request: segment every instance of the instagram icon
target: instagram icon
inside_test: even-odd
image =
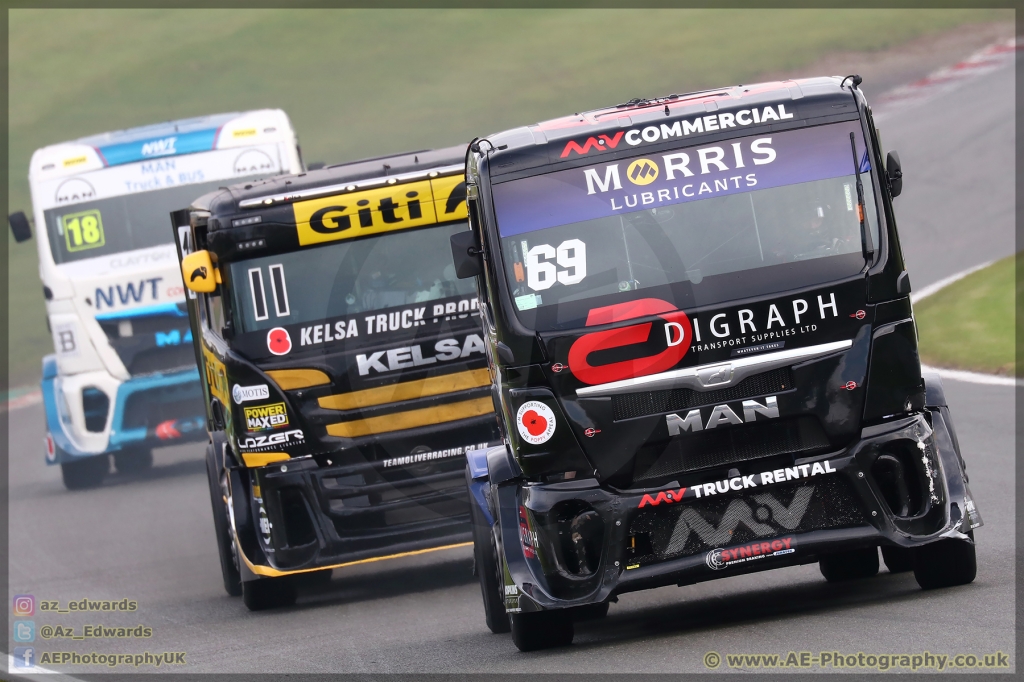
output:
[[[30,616],[34,615],[35,605],[35,599],[33,595],[15,595],[13,601],[13,616],[18,617]]]

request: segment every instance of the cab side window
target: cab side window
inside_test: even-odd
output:
[[[219,291],[214,293],[205,295],[206,320],[208,327],[220,336],[225,325],[225,318],[222,299]]]

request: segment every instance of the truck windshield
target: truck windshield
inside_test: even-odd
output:
[[[591,308],[655,295],[683,309],[822,283],[855,275],[864,268],[851,132],[855,133],[866,206],[865,215],[873,245],[879,241],[869,163],[859,122],[854,121],[786,132],[757,135],[549,173],[494,185],[492,192],[505,269],[519,319],[528,327],[540,330],[583,326]]]
[[[452,234],[469,228],[465,221],[391,232],[376,236],[330,243],[323,246],[231,263],[230,271],[235,314],[240,331],[248,332],[311,322],[327,322],[357,314],[424,302],[476,295],[474,281],[457,279],[452,261],[450,239]]]
[[[194,183],[58,206],[43,211],[54,261],[58,264],[172,243],[172,232],[169,227],[169,213],[192,202],[195,198],[227,184],[244,181],[251,178],[240,177],[223,180]]]

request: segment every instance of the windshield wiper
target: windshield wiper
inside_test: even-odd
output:
[[[850,132],[850,139],[855,171],[857,199],[858,202],[857,207],[862,239],[862,248],[865,259],[869,260],[873,257],[874,251],[870,233],[867,226],[863,186],[860,175],[860,163],[857,152],[854,132]]]

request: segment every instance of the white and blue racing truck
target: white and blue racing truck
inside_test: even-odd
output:
[[[303,169],[295,133],[283,110],[260,110],[175,121],[93,136],[38,149],[32,156],[29,174],[41,276],[55,352],[42,360],[42,388],[46,418],[45,452],[47,464],[61,464],[64,484],[69,490],[99,485],[109,470],[111,454],[118,472],[138,472],[151,466],[153,447],[206,438],[205,411],[185,302],[185,293],[168,219],[169,212],[218,187]],[[21,211],[9,217],[16,242],[32,237],[28,218]]]

